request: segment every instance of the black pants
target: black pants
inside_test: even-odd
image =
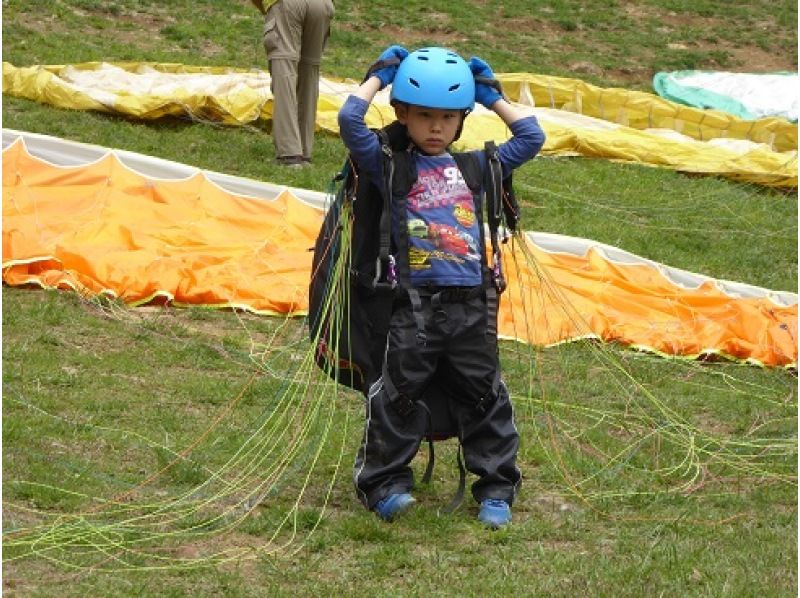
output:
[[[364,434],[354,467],[354,481],[359,499],[369,510],[386,495],[410,491],[413,486],[413,474],[409,466],[429,428],[428,412],[416,402],[447,401],[447,409],[438,404],[431,411],[450,414],[463,450],[466,469],[479,477],[472,487],[473,498],[479,502],[488,498],[502,499],[512,504],[521,476],[515,462],[519,441],[509,395],[500,377],[496,334],[487,334],[487,312],[485,298],[480,296],[457,302],[439,302],[425,293],[420,311],[425,323],[425,342],[420,342],[414,310],[407,300],[397,302],[391,320],[383,375],[371,387],[367,398]],[[408,412],[402,407],[414,405]]]

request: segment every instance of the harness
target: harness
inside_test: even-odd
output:
[[[392,231],[393,209],[398,222],[405,222],[407,196],[417,177],[414,156],[408,149],[410,141],[403,126],[396,122],[377,132],[381,146],[383,176],[379,187],[361,177],[349,157],[332,183],[340,188],[326,215],[315,244],[309,295],[309,324],[311,341],[316,345],[315,360],[319,367],[338,382],[368,395],[369,386],[381,376],[392,306],[397,297],[408,297],[417,327],[416,338],[421,345],[427,341],[422,309],[423,297],[434,305],[463,301],[485,294],[487,317],[487,336],[496,336],[499,297],[506,288],[501,262],[500,228],[502,224],[513,231],[519,215],[509,176],[504,182],[497,147],[492,141],[485,145],[486,167],[482,173],[477,157],[469,153],[454,153],[453,157],[471,191],[479,224],[482,282],[479,287],[434,289],[416,288],[410,284],[410,266],[408,262],[408,228],[401,225],[393,242]],[[417,404],[427,411],[429,458],[422,482],[430,482],[434,463],[433,441],[453,436],[452,432],[434,435],[434,417],[422,401],[414,403],[407,399],[408,404],[392,403],[399,412],[410,412]],[[466,475],[460,445],[457,457],[460,475],[459,489],[447,510],[455,509],[464,496]],[[487,258],[484,222],[488,224],[491,260]],[[331,303],[338,300],[346,312],[337,317]],[[398,396],[397,391],[391,392],[391,381],[383,379],[391,396]],[[346,265],[337,273],[335,269],[343,258]],[[481,409],[485,396],[475,408]],[[492,391],[499,383],[499,374]]]
[[[453,157],[472,194],[480,232],[482,291],[486,294],[488,331],[487,335],[494,336],[496,332],[497,297],[505,287],[500,260],[501,256],[498,239],[499,218],[493,219],[490,214],[501,204],[502,182],[502,170],[494,142],[489,142],[486,149],[487,167],[484,181],[477,158],[472,153],[454,153]],[[382,153],[389,158],[383,160],[386,186],[384,197],[391,191],[391,209],[395,210],[396,221],[401,222],[405,221],[407,196],[417,177],[414,155],[411,151],[393,152],[388,144],[382,144]],[[410,282],[410,266],[407,259],[395,259],[389,254],[388,261],[396,265],[397,277],[389,282],[398,283],[410,300],[417,327],[417,341],[423,345],[426,340],[426,332],[421,310],[420,288],[413,287]],[[486,189],[485,198],[489,214],[490,234],[493,251],[493,263],[489,266],[485,252],[484,224],[482,188]],[[399,227],[396,237],[398,241],[397,256],[408,256],[408,232],[406,227]],[[445,296],[452,302],[458,292],[447,289]],[[391,238],[381,239],[381,248],[391,243]],[[390,231],[381,226],[380,235],[390,235]],[[500,186],[494,185],[495,180]]]

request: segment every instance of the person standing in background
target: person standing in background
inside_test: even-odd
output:
[[[299,168],[311,162],[319,87],[319,74],[322,55],[330,33],[330,23],[334,13],[333,0],[250,0],[265,17],[263,40],[272,81],[271,86],[273,98],[272,133],[277,163],[294,168]]]

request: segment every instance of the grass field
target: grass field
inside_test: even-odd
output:
[[[112,302],[83,300],[72,294],[3,287],[3,593],[22,596],[93,596],[414,595],[784,596],[797,594],[796,379],[792,373],[723,363],[705,364],[668,361],[586,342],[542,351],[504,343],[503,358],[523,440],[519,461],[525,478],[511,528],[495,534],[480,528],[469,500],[454,515],[438,516],[457,485],[453,445],[442,443],[433,484],[418,490],[421,506],[391,526],[364,512],[353,495],[349,471],[360,434],[362,408],[357,396],[344,393],[315,402],[321,381],[305,384],[303,323],[237,313],[155,307],[130,310]],[[599,85],[648,90],[653,72],[672,69],[797,70],[797,6],[791,2],[585,2],[340,0],[323,73],[358,78],[386,44],[441,44],[488,59],[498,72],[527,71],[582,78]],[[778,290],[797,291],[797,196],[713,178],[689,177],[670,171],[584,159],[538,159],[514,176],[528,229],[592,238],[683,269]],[[18,2],[3,2],[3,59],[18,66],[128,60],[264,68],[260,16],[247,0],[175,2],[74,0]],[[229,128],[175,119],[144,123],[101,114],[65,111],[3,96],[3,126],[155,155],[207,169],[322,191],[345,155],[339,139],[319,134],[312,167],[299,172],[276,167],[266,127]],[[283,464],[290,475],[250,513],[232,507]],[[242,450],[263,437],[292,452],[292,463],[253,465],[266,449]],[[45,523],[37,548],[56,547],[27,558],[15,530],[34,528]],[[296,398],[306,407],[287,409]]]

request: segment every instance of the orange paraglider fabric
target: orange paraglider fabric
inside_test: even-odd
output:
[[[288,191],[269,202],[232,196],[200,174],[181,181],[151,181],[125,167],[112,153],[89,165],[72,168],[54,167],[31,157],[18,142],[3,154],[3,280],[11,286],[39,281],[45,286],[74,288],[90,294],[106,293],[136,305],[160,296],[177,303],[246,307],[264,313],[294,313],[306,310],[306,291],[313,243],[321,218],[320,211],[297,200]]]
[[[14,142],[3,152],[3,280],[6,284],[69,288],[86,295],[108,294],[135,306],[160,298],[174,303],[243,308],[259,313],[300,315],[305,312],[313,246],[322,218],[322,211],[305,203],[285,189],[272,201],[236,195],[217,185],[200,172],[181,180],[151,179],[128,168],[111,152],[91,164],[69,167],[54,165],[29,155],[24,143]],[[733,298],[711,279],[690,290],[673,283],[650,264],[616,264],[594,249],[580,256],[543,250],[524,238],[507,246],[505,258],[509,288],[500,304],[499,329],[501,336],[543,346],[589,336],[618,342],[667,355],[694,357],[711,354],[773,366],[797,367],[797,305],[782,305],[766,297]],[[526,260],[521,242],[534,258]]]
[[[520,255],[519,248],[505,258],[505,269],[509,284],[499,316],[498,328],[503,335],[540,345],[589,336],[622,343],[664,355],[692,358],[716,355],[731,359],[775,366],[797,367],[797,305],[781,306],[766,297],[732,297],[710,278],[691,290],[677,285],[650,264],[615,264],[594,248],[580,256],[546,252],[533,247],[536,269]]]

